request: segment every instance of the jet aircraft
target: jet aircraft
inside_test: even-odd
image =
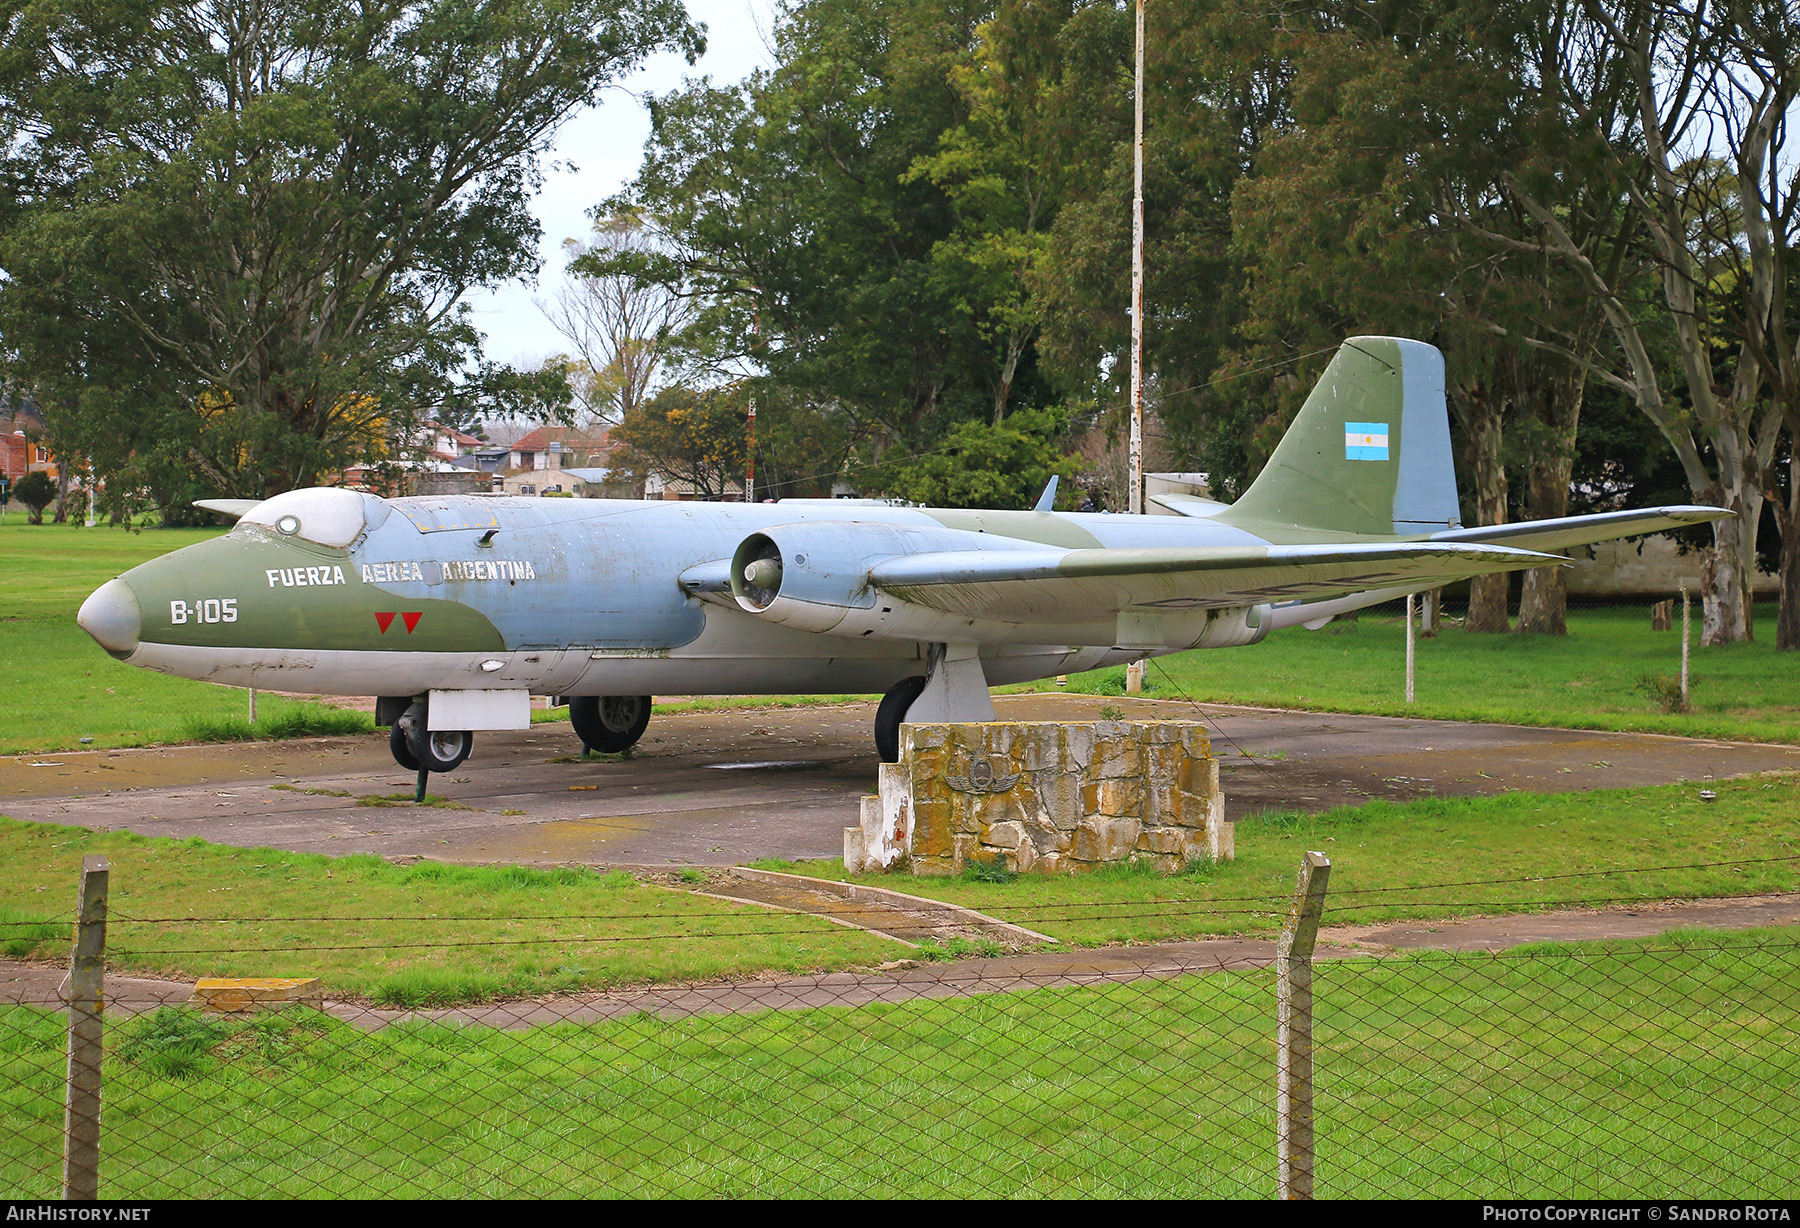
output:
[[[901,722],[992,720],[988,688],[1187,650],[1251,645],[1286,626],[1321,627],[1337,614],[1473,576],[1567,562],[1547,551],[1724,518],[1726,509],[1678,506],[1485,527],[1461,527],[1440,352],[1416,340],[1359,336],[1343,344],[1260,475],[1235,503],[1162,496],[1173,516],[1062,513],[1052,510],[1053,484],[1033,510],[946,510],[837,499],[748,504],[482,496],[384,498],[339,487],[295,490],[258,502],[206,504],[241,514],[230,533],[150,561],[101,586],[80,608],[79,623],[114,657],[152,670],[225,684],[317,694],[374,695],[397,762],[410,770],[451,771],[471,752],[475,731],[527,728],[532,693],[565,698],[580,739],[594,750],[621,752],[643,735],[654,694],[885,692],[874,723],[878,752],[895,760]]]

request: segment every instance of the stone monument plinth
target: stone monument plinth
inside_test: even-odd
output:
[[[877,794],[864,797],[860,825],[845,830],[845,864],[853,873],[905,868],[915,874],[954,874],[972,860],[999,861],[1021,874],[1076,872],[1121,861],[1151,861],[1167,872],[1179,871],[1193,859],[1230,860],[1234,855],[1232,827],[1226,822],[1217,764],[1202,726],[1191,722],[1121,720],[1071,723],[1001,722],[902,725],[900,762],[881,765]]]

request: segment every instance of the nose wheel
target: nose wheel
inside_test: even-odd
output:
[[[473,733],[469,731],[422,731],[415,737],[411,749],[419,767],[427,772],[446,773],[455,769],[467,758],[473,748]]]
[[[398,765],[404,769],[419,773],[421,798],[426,774],[450,772],[466,760],[473,748],[473,733],[469,731],[429,730],[427,706],[421,702],[414,702],[390,728],[390,751]]]

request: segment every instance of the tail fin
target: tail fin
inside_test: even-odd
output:
[[[1435,347],[1414,340],[1386,337],[1357,337],[1344,341],[1264,469],[1244,494],[1214,519],[1251,530],[1294,528],[1379,536],[1431,534],[1461,524],[1446,404],[1443,357]]]

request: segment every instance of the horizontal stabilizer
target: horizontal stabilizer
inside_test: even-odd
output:
[[[195,500],[193,506],[237,519],[264,501],[255,499],[237,499],[220,498]]]
[[[1715,521],[1733,515],[1728,509],[1691,505],[1679,505],[1590,515],[1448,530],[1432,534],[1430,542],[1501,544],[1532,550],[1549,551]]]
[[[1424,543],[1373,543],[1308,546],[1054,550],[1050,549],[947,551],[901,556],[877,562],[869,571],[870,584],[906,601],[967,617],[1006,620],[1076,621],[1132,607],[1172,609],[1225,608],[1330,596],[1387,587],[1427,588],[1476,575],[1560,564],[1567,560],[1503,546]]]
[[[1209,518],[1230,505],[1213,499],[1184,493],[1163,493],[1150,496],[1149,502],[1181,515],[1197,518]]]

